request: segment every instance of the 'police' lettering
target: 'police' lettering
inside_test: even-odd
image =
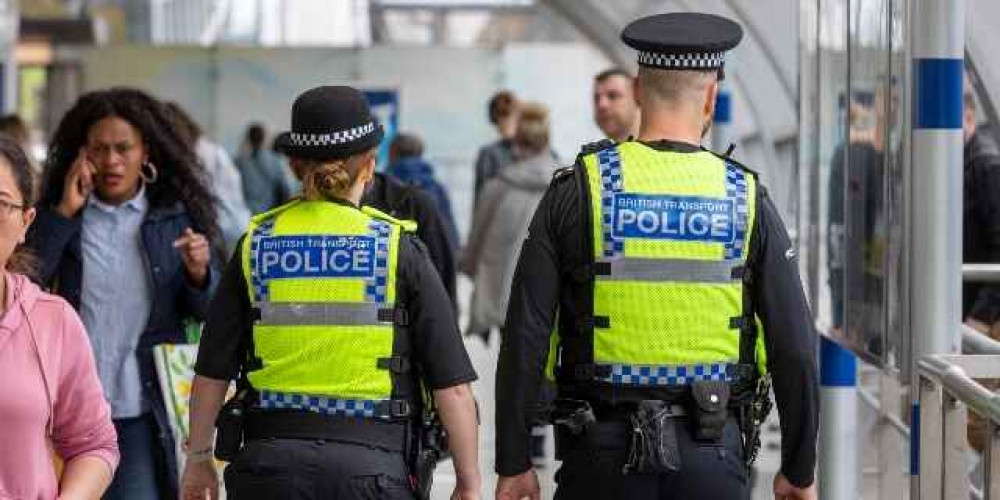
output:
[[[369,236],[317,235],[313,236],[279,236],[262,238],[257,247],[257,271],[262,280],[293,278],[369,277],[374,275],[374,265],[375,239]]]
[[[687,196],[651,195],[628,193],[614,194],[613,205],[612,235],[617,238],[637,238],[711,242],[712,243],[731,243],[735,238],[735,217],[734,200],[725,198],[711,198]]]

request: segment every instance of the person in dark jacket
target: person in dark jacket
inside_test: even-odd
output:
[[[963,263],[1000,263],[1000,155],[983,130],[977,127],[975,102],[971,92],[966,92],[964,99],[964,195],[963,218]],[[985,333],[1000,319],[1000,286],[983,283],[967,282],[963,286],[963,318],[967,324]]]
[[[454,306],[455,305],[456,269],[456,261],[452,243],[449,238],[447,226],[436,208],[436,203],[430,196],[414,186],[409,186],[390,175],[376,173],[362,199],[362,204],[370,206],[399,219],[411,220],[418,223],[417,235],[427,248],[429,256],[443,283]]]
[[[513,93],[507,90],[496,93],[490,100],[488,106],[488,116],[491,123],[497,130],[499,138],[495,141],[480,148],[475,165],[474,202],[478,199],[484,185],[505,167],[515,162],[512,138],[516,130],[518,115],[518,102]]]
[[[170,115],[162,103],[139,89],[116,88],[84,94],[61,120],[50,146],[36,221],[26,240],[40,260],[39,281],[77,308],[92,342],[103,389],[111,405],[122,461],[105,499],[168,499],[177,497],[175,448],[154,367],[152,349],[156,344],[185,342],[184,319],[202,319],[219,276],[212,266],[213,246],[220,243],[213,202],[195,154],[173,128]]]
[[[436,178],[434,167],[423,158],[424,146],[420,138],[412,134],[400,133],[394,138],[390,146],[388,174],[392,175],[405,183],[419,188],[432,197],[436,203],[437,210],[448,231],[453,251],[458,247],[459,238],[453,215],[451,202],[446,190]]]
[[[282,161],[278,154],[265,147],[267,132],[262,123],[252,123],[248,127],[235,162],[240,172],[243,183],[243,192],[248,206],[253,214],[261,213],[285,202],[298,190],[297,182],[286,165]]]

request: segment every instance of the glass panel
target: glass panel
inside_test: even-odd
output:
[[[823,333],[839,338],[844,317],[843,254],[843,208],[842,185],[844,157],[841,151],[846,129],[846,119],[844,101],[847,89],[847,0],[818,0],[818,67],[817,71],[815,124],[816,136],[814,167],[810,174],[815,178],[811,204],[817,211],[811,216],[816,222],[817,243],[814,249],[816,263],[814,275],[816,279],[813,304],[818,326]]]
[[[844,268],[843,279],[845,307],[841,334],[858,354],[879,365],[886,356],[886,266],[888,231],[886,204],[886,180],[888,121],[886,94],[889,73],[888,0],[850,0],[848,11],[850,28],[849,65],[850,90],[845,103],[848,124],[847,141],[838,151],[840,157],[835,157],[835,169],[840,158],[844,160],[842,174],[834,172],[832,183],[841,180],[843,239],[842,244]]]
[[[818,112],[820,104],[819,87],[819,0],[808,0],[800,3],[799,34],[799,140],[798,145],[799,199],[804,201],[799,206],[797,225],[800,272],[803,277],[807,294],[815,314],[829,316],[829,300],[822,304],[827,307],[822,314],[819,310],[819,268],[821,255],[820,198],[819,194],[821,185],[819,157],[819,125]]]

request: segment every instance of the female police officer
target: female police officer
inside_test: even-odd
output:
[[[456,327],[447,294],[418,240],[409,234],[414,226],[357,204],[374,173],[377,149],[382,133],[361,93],[350,87],[318,87],[300,95],[292,109],[292,132],[278,140],[304,186],[303,198],[253,218],[244,240],[227,268],[204,329],[191,400],[190,436],[182,488],[186,499],[214,498],[218,480],[212,462],[212,433],[229,381],[242,371],[249,402],[243,431],[246,442],[225,472],[227,494],[234,499],[371,498],[413,498],[413,471],[405,459],[416,419],[421,413],[423,387],[429,390],[447,432],[458,480],[453,498],[478,498],[477,423],[469,383],[476,377]]]

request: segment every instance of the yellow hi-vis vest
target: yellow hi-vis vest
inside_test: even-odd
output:
[[[394,323],[401,315],[395,304],[397,257],[401,230],[414,230],[415,223],[399,221],[370,208],[359,209],[326,201],[295,201],[252,218],[242,250],[243,269],[255,315],[253,330],[254,354],[260,361],[258,369],[249,372],[248,380],[260,395],[259,405],[264,408],[305,410],[352,417],[403,418],[410,411],[408,401],[394,399],[394,378],[409,370],[408,360],[394,355]]]
[[[589,186],[594,247],[592,341],[592,372],[583,377],[618,386],[683,386],[697,380],[733,380],[740,362],[741,335],[757,329],[757,321],[745,313],[744,275],[750,237],[755,221],[756,180],[753,173],[710,152],[661,152],[637,142],[628,142],[582,156]],[[755,334],[754,348],[759,366],[763,366],[763,336]]]

